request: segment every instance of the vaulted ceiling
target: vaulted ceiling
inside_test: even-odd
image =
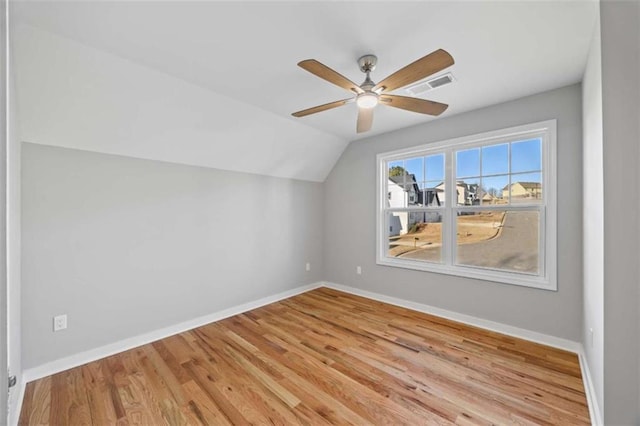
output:
[[[427,116],[385,107],[376,108],[372,131],[359,135],[355,134],[356,108],[354,104],[299,119],[290,116],[293,111],[347,97],[347,93],[295,66],[301,59],[316,58],[359,84],[364,79],[355,62],[359,56],[372,52],[380,61],[371,78],[377,81],[401,67],[438,48],[447,49],[457,61],[449,70],[456,82],[420,96],[451,105],[443,117],[581,81],[597,11],[597,2],[580,1],[530,2],[342,2],[189,2],[179,1],[101,2],[47,2],[13,2],[11,17],[15,26],[14,47],[17,65],[16,76],[24,140],[176,162],[322,181],[348,141],[434,120]],[[66,142],[58,123],[69,117],[56,117],[55,102],[42,102],[44,96],[67,100],[61,107],[82,114],[82,99],[102,105],[104,96],[92,92],[96,85],[126,86],[123,75],[138,72],[141,80],[155,80],[155,86],[133,85],[126,91],[136,99],[122,100],[124,111],[138,101],[144,126],[168,126],[158,134],[185,135],[179,144],[149,145],[150,133],[135,129],[136,122],[125,122],[132,133],[106,131],[110,139],[99,140],[88,129],[77,142]],[[155,111],[160,101],[150,94],[165,86],[174,109],[191,103],[196,123],[185,117],[172,123],[161,117],[181,115],[178,110]],[[61,82],[63,75],[73,75],[72,66],[89,68],[100,63],[101,81],[90,71],[72,81]],[[120,126],[124,119],[113,112],[104,116],[104,129]],[[191,98],[171,98],[182,89],[193,93]],[[84,91],[71,98],[76,82],[84,84]],[[121,81],[108,83],[110,66]],[[207,93],[207,98],[194,103],[197,89]],[[95,118],[79,116],[91,126]],[[236,148],[216,144],[234,145],[234,134],[239,138]],[[145,68],[156,77],[144,79]]]

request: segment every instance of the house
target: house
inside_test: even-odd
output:
[[[405,207],[417,205],[418,201],[419,189],[414,175],[402,175],[398,176],[390,176],[389,181],[388,202],[390,207]],[[389,218],[389,235],[394,236],[407,233],[409,228],[413,224],[410,220],[410,213],[405,211],[403,212],[395,212]]]
[[[474,183],[467,183],[462,180],[458,180],[456,183],[457,205],[479,205],[479,200],[478,195],[479,185]],[[445,182],[442,182],[435,187],[440,195],[441,202],[444,202],[446,198]]]
[[[404,175],[389,176],[388,192],[387,190],[388,199],[387,203],[390,208],[419,207],[423,206],[428,207],[432,207],[441,206],[438,193],[434,188],[420,190],[414,174],[406,174]],[[389,218],[389,236],[405,235],[414,224],[423,222],[425,223],[438,222],[441,215],[437,212],[429,212],[425,211],[419,212],[398,211],[393,213]]]
[[[487,192],[484,192],[481,199],[482,200],[482,204],[491,204],[496,202],[498,198],[491,194]]]
[[[388,202],[390,207],[403,207],[416,206],[421,204],[420,201],[422,196],[414,174],[405,174],[407,175],[393,176],[389,176],[389,181]]]
[[[0,189],[0,413],[0,424],[344,424],[547,423],[627,426],[640,424],[640,169],[640,33],[639,1],[310,2],[12,1],[2,2],[2,136]],[[497,195],[496,207],[478,205],[481,188],[456,176],[493,176],[502,188],[505,174],[527,176],[542,168],[545,195],[526,177]],[[396,208],[434,206],[442,217],[409,216],[390,232],[385,224]],[[400,163],[413,174],[408,187],[387,179],[388,165]],[[442,238],[442,245],[404,234],[410,223],[430,222],[419,233]],[[456,155],[477,159],[477,166],[458,173]],[[548,150],[516,150],[537,137]],[[310,107],[323,112],[297,117],[291,113]],[[539,202],[510,205],[511,200],[539,198]],[[499,209],[504,221],[484,220]]]
[[[540,199],[542,196],[542,186],[540,182],[515,182],[511,184],[504,187],[502,191],[502,198],[508,198],[510,193],[512,198],[533,199]]]
[[[420,193],[420,199],[419,201],[421,205],[429,207],[440,207],[442,204],[440,200],[440,194],[442,193],[435,188],[427,188]]]

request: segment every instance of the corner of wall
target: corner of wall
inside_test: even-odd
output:
[[[7,264],[8,346],[8,365],[11,372],[17,379],[17,384],[9,393],[9,425],[17,424],[25,386],[22,368],[21,325],[21,147],[19,132],[19,121],[17,115],[17,101],[15,93],[15,71],[13,67],[13,62],[11,38],[12,32],[11,23],[7,22],[9,26],[7,33],[9,45],[7,76],[8,82],[7,141]]]
[[[586,355],[584,346],[580,345],[578,353],[585,392],[589,410],[592,425],[596,426],[600,426],[604,425],[602,416],[601,405],[598,400],[598,396]]]
[[[0,173],[0,297],[0,384],[7,383],[7,309],[7,285],[6,252],[7,247],[6,230],[7,199],[6,194],[6,173]],[[7,78],[6,67],[7,47],[6,42],[8,1],[2,1],[0,12],[0,40],[2,44],[0,60],[0,82],[4,84]],[[0,88],[0,161],[2,165],[7,165],[6,140],[7,131],[6,111],[7,102],[6,84]],[[8,410],[7,404],[8,400],[7,390],[4,386],[0,386],[0,423],[7,422]]]
[[[593,393],[593,398],[601,409],[603,408],[604,358],[604,294],[603,252],[604,224],[602,203],[587,203],[591,199],[603,199],[603,150],[602,77],[601,44],[599,12],[598,12],[591,42],[590,50],[582,81],[583,147],[583,296],[583,310],[582,333],[584,363],[588,366],[586,370]]]

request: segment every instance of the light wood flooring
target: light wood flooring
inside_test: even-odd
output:
[[[589,424],[589,417],[578,359],[575,354],[333,290],[322,288],[29,383],[27,387],[19,424],[83,425],[131,425],[322,424],[407,424],[411,425],[450,424],[551,424],[570,425]]]

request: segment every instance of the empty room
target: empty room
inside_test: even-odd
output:
[[[0,307],[0,425],[396,425],[640,425],[640,4],[639,0],[471,1],[11,1],[2,1],[2,128]]]

